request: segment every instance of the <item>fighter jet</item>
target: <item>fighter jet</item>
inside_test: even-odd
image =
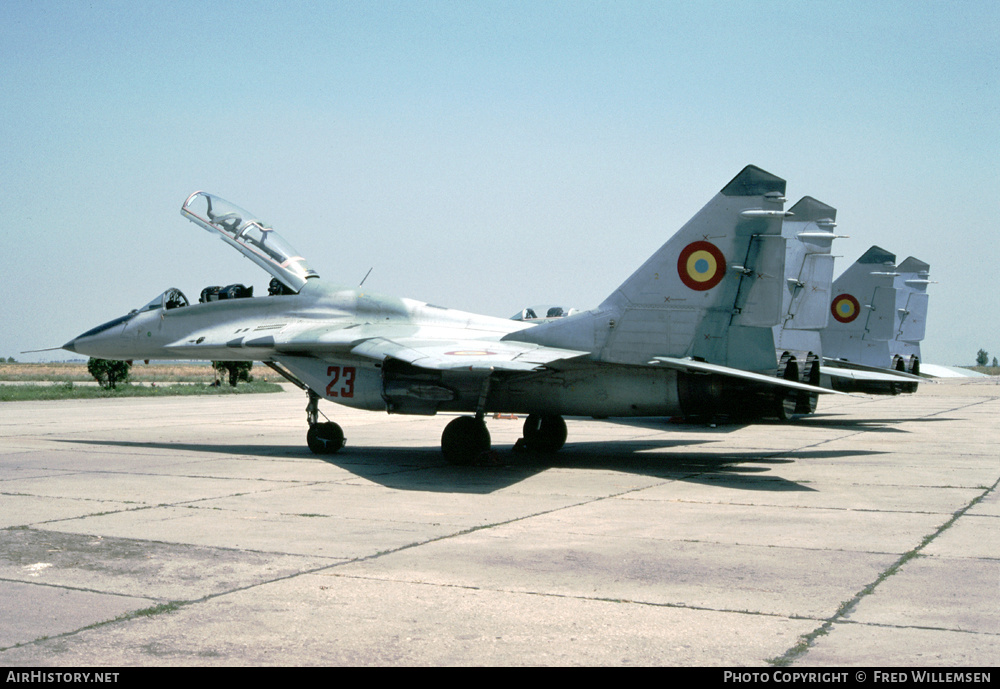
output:
[[[202,303],[192,304],[173,287],[141,308],[89,330],[63,346],[71,352],[107,359],[262,360],[308,393],[308,447],[318,454],[337,452],[345,444],[342,429],[335,422],[319,422],[319,399],[359,408],[401,414],[467,413],[446,424],[440,444],[447,461],[470,463],[491,447],[485,416],[494,412],[526,414],[523,443],[531,451],[554,452],[562,447],[568,437],[564,416],[613,417],[734,414],[747,409],[766,409],[779,417],[789,394],[828,394],[831,390],[788,378],[777,370],[772,328],[781,320],[785,251],[781,241],[785,180],[749,165],[596,308],[560,318],[516,320],[473,314],[405,298],[383,296],[325,282],[277,231],[245,210],[205,192],[195,192],[182,204],[181,215],[223,240],[273,276],[270,297],[247,297],[245,290],[205,290]]]
[[[920,380],[920,342],[924,336],[927,307],[928,264],[911,257],[896,266],[896,255],[877,246],[872,246],[834,282],[831,309],[832,320],[822,333],[824,364],[821,368],[824,383],[838,390],[876,394],[896,394],[915,391]]]
[[[773,327],[775,351],[778,362],[777,376],[818,386],[821,384],[822,330],[827,324],[829,311],[828,306],[832,287],[834,258],[831,254],[833,240],[841,236],[832,232],[836,225],[836,209],[806,195],[790,209],[791,216],[783,222],[782,235],[785,246],[785,267],[781,322]],[[783,410],[786,417],[795,414],[807,414],[815,411],[818,398],[816,394],[798,392],[788,394]]]

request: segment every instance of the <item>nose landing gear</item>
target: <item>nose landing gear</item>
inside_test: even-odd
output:
[[[318,404],[319,396],[309,388],[309,403],[306,409],[309,428],[307,435],[307,443],[309,448],[313,453],[318,455],[333,454],[339,451],[345,445],[345,439],[342,428],[338,424],[329,421],[321,423],[317,420],[319,415]]]

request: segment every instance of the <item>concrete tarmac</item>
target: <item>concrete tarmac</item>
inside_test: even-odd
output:
[[[567,447],[552,457],[512,452],[522,420],[489,419],[498,466],[452,467],[441,459],[438,440],[449,417],[398,417],[320,405],[345,431],[349,445],[337,455],[320,459],[305,448],[305,395],[296,390],[271,395],[3,403],[0,410],[0,665],[103,666],[158,665],[455,665],[992,666],[1000,656],[1000,386],[995,379],[924,384],[915,396],[824,398],[817,415],[786,424],[704,427],[649,420],[625,423],[570,419]]]

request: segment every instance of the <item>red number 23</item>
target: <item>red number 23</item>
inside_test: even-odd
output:
[[[354,397],[354,384],[356,373],[356,368],[347,366],[343,367],[337,366],[329,366],[327,375],[332,377],[326,388],[326,393],[328,397],[333,398],[339,397],[350,398]],[[339,381],[343,384],[339,389],[335,389]]]

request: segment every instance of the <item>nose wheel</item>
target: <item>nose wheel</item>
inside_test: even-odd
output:
[[[345,444],[344,432],[338,424],[331,422],[325,422],[311,425],[307,433],[307,443],[310,450],[315,454],[321,455],[337,453]]]
[[[322,423],[318,421],[319,413],[318,407],[319,395],[308,389],[309,403],[306,409],[309,428],[307,435],[307,444],[312,453],[320,455],[333,454],[339,451],[345,444],[345,437],[342,429],[338,424],[328,421]]]

